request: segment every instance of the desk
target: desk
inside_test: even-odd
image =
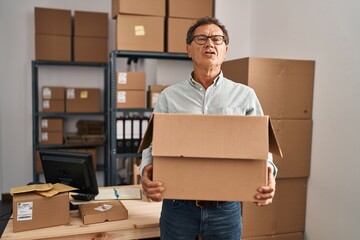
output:
[[[71,215],[70,224],[15,233],[13,231],[13,224],[12,219],[10,219],[5,229],[1,239],[7,240],[10,239],[60,239],[58,240],[71,239],[77,240],[86,239],[132,239],[158,237],[160,237],[159,222],[161,207],[162,203],[152,202],[148,202],[141,200],[122,200],[122,202],[128,210],[128,218],[129,219],[109,222],[85,225],[83,224],[78,211],[71,211]]]

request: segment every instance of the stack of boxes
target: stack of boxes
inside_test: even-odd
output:
[[[137,51],[162,52],[177,53],[186,53],[186,34],[188,29],[195,21],[198,18],[206,16],[213,16],[213,0],[142,0],[112,0],[112,16],[116,21],[116,50]]]
[[[222,66],[224,76],[234,81],[248,85],[254,89],[262,105],[265,114],[271,116],[273,126],[283,152],[283,159],[274,155],[274,161],[279,170],[277,178],[276,193],[273,202],[270,206],[260,208],[252,203],[243,203],[243,238],[248,240],[253,239],[265,240],[270,239],[291,239],[298,240],[302,239],[305,226],[305,215],[307,184],[307,179],[310,173],[311,141],[312,135],[312,107],[315,61],[258,58],[244,58],[225,62]]]
[[[72,26],[71,11],[69,10],[50,9],[46,8],[41,8],[35,7],[35,55],[37,60],[62,61],[71,61],[71,44]]]
[[[42,8],[35,7],[35,60],[59,61],[94,62],[108,62],[108,14],[106,13],[75,11],[74,27],[72,23],[72,16],[70,10]]]
[[[81,11],[75,11],[74,24],[74,62],[108,62],[108,14],[106,13],[87,12]]]
[[[165,24],[164,20],[165,14],[165,0],[112,0],[112,15],[113,19],[116,19],[116,44],[115,49],[118,50],[144,51],[159,52],[164,52],[164,28]]]
[[[146,76],[145,72],[117,72],[117,95],[116,108],[146,108],[146,100],[145,96],[146,86]]]
[[[168,7],[167,22],[167,52],[172,53],[186,53],[186,41],[185,41],[188,29],[196,20],[196,19],[207,16],[213,16],[214,10],[213,4],[213,0],[199,0],[195,1],[191,0],[167,0]]]

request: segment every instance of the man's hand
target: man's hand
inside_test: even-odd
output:
[[[142,178],[142,187],[145,193],[146,197],[147,197],[152,200],[157,202],[162,201],[162,193],[164,192],[165,188],[164,188],[162,183],[160,182],[156,182],[152,181],[153,170],[153,166],[151,163],[144,168]]]
[[[270,167],[268,167],[268,186],[263,186],[258,189],[258,193],[259,192],[255,197],[256,200],[260,200],[263,202],[254,202],[259,206],[265,206],[271,204],[274,196],[275,194],[275,189],[276,183],[275,178],[272,172],[272,168]]]

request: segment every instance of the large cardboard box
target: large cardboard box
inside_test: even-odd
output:
[[[38,60],[61,61],[71,61],[71,37],[72,27],[71,12],[70,10],[56,9],[43,8],[35,7],[35,59]]]
[[[280,155],[280,151],[268,116],[241,116],[219,115],[185,114],[168,114],[154,113],[141,145],[140,151],[149,145],[152,137],[153,175],[154,180],[163,182],[166,189],[163,194],[163,198],[175,199],[237,201],[248,201],[253,202],[258,188],[267,184],[267,159],[269,150]]]
[[[62,132],[63,130],[63,119],[59,118],[42,118],[41,121],[40,125],[41,127],[41,131],[53,132],[60,131]]]
[[[66,91],[66,112],[100,112],[100,89],[96,88],[67,88]]]
[[[43,86],[42,89],[42,99],[57,99],[62,100],[60,99],[65,99],[65,87],[61,87],[47,86]]]
[[[112,0],[112,18],[116,18],[118,14],[129,14],[140,15],[161,16],[165,16],[166,12],[165,10],[166,8],[166,0]]]
[[[307,177],[309,177],[310,173],[311,152],[312,134],[312,120],[290,120],[288,119],[280,120],[271,120],[278,139],[280,145],[281,145],[283,154],[283,158],[279,158],[278,156],[274,155],[274,162],[278,168],[278,173],[277,178]]]
[[[144,51],[157,52],[164,52],[164,29],[165,21],[164,17],[150,16],[145,16],[129,15],[119,14],[116,20],[116,50]]]
[[[186,18],[190,18],[195,19],[208,16],[212,16],[214,15],[214,11],[213,0],[195,0],[197,1],[191,0],[167,0],[168,2],[168,16],[171,17]]]
[[[104,38],[108,38],[108,28],[109,24],[108,13],[94,12],[79,11],[75,11],[74,18],[74,36],[77,37],[89,37]]]
[[[301,232],[296,232],[294,233],[290,233],[274,235],[267,236],[251,237],[246,237],[242,239],[244,240],[303,240],[303,233]]]
[[[59,9],[43,8],[39,7],[35,7],[34,11],[35,15],[35,33],[38,34],[56,35],[71,36],[72,28],[71,24],[72,26],[71,10]]]
[[[148,86],[147,99],[147,107],[150,108],[154,108],[158,100],[160,93],[168,86],[166,85],[150,85]]]
[[[146,88],[146,73],[144,72],[117,72],[117,90],[145,90]]]
[[[35,39],[35,60],[60,61],[71,61],[71,36],[56,35],[36,34]]]
[[[243,203],[242,215],[243,217],[243,238],[257,236],[272,235],[295,232],[303,232],[305,228],[306,193],[307,191],[307,178],[290,178],[288,179],[277,179],[275,196],[271,205],[264,207],[259,207],[252,203]]]
[[[84,204],[80,205],[79,209],[82,220],[84,224],[89,224],[105,222],[112,221],[127,219],[128,217],[128,212],[124,205],[119,201],[106,201],[108,202],[94,203]]]
[[[123,108],[146,108],[146,101],[145,94],[145,90],[128,90],[124,91],[117,91],[117,98],[116,107],[120,109]]]
[[[74,37],[74,61],[77,62],[91,62],[104,63],[108,62],[108,40],[107,38],[85,37]]]
[[[40,136],[40,140],[41,144],[63,144],[63,132],[61,131],[52,131],[50,132],[42,131]]]
[[[25,193],[14,194],[13,199],[13,228],[14,232],[18,232],[28,230],[54,226],[66,224],[69,224],[70,220],[69,203],[69,196],[68,192],[58,194],[52,197],[44,197],[38,194],[31,192]]]
[[[65,112],[65,102],[62,98],[62,100],[42,100],[42,111],[45,112]]]
[[[273,118],[311,119],[312,113],[313,90],[315,62],[306,60],[275,59],[265,58],[255,58],[251,57],[227,61],[222,64],[222,69],[224,76],[234,81],[248,85],[254,89],[259,99],[265,114],[269,115]]]
[[[197,20],[193,19],[169,18],[168,18],[167,27],[167,52],[174,53],[187,53],[186,46],[186,39],[188,28]]]

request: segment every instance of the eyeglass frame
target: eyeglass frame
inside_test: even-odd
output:
[[[220,45],[225,42],[226,44],[225,36],[223,35],[213,35],[209,36],[201,34],[199,35],[197,35],[193,36],[191,41],[193,41],[198,45],[205,45],[209,38],[210,39],[214,45]],[[196,37],[201,37],[199,36],[206,38],[205,42],[203,44],[199,44],[196,39],[198,38]],[[212,38],[214,37],[221,37],[222,41],[221,43],[216,44]]]

